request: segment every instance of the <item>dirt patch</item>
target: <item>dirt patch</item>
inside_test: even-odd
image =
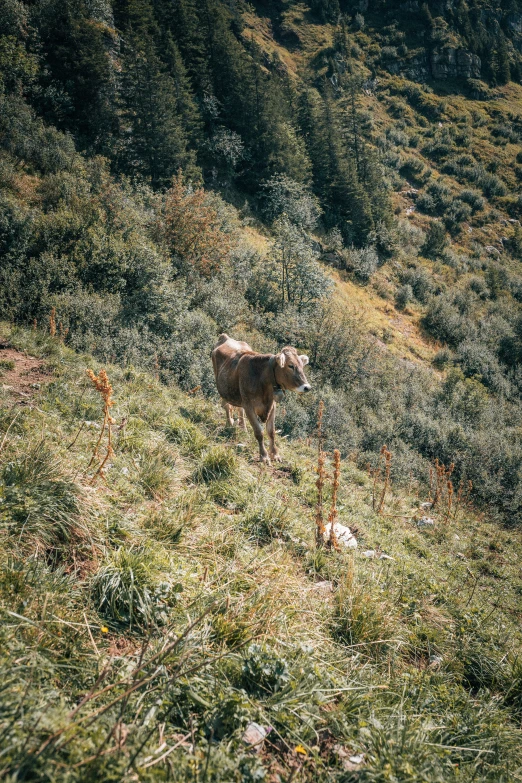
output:
[[[50,382],[53,374],[46,368],[43,360],[27,355],[0,342],[0,383],[3,389],[21,398],[29,398],[35,395],[44,383]]]

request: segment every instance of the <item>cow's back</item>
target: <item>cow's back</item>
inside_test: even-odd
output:
[[[212,361],[217,387],[221,397],[232,404],[241,405],[241,396],[239,386],[239,382],[238,363],[243,356],[254,353],[247,343],[230,338],[226,333],[220,335],[212,353]]]

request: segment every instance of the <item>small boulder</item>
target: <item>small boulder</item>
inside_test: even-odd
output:
[[[334,526],[334,534],[339,545],[349,548],[357,548],[358,545],[357,540],[349,528],[335,521]],[[324,537],[324,541],[326,542],[330,539],[331,523],[329,523],[325,526]]]
[[[266,728],[255,722],[250,722],[247,726],[241,740],[251,748],[260,749],[265,739],[269,732]]]

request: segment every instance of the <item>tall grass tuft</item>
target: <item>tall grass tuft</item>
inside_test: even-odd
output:
[[[232,476],[237,469],[238,464],[236,456],[229,448],[219,445],[208,450],[204,455],[195,473],[194,477],[196,481],[207,483],[213,481],[226,479]]]
[[[99,570],[92,579],[92,596],[98,610],[109,622],[134,628],[142,629],[157,623],[166,604],[167,595],[170,591],[170,586],[165,583],[157,584],[154,571],[154,557],[148,550],[141,548],[127,549],[120,547]],[[175,586],[174,590],[179,591],[179,586]]]
[[[58,458],[40,441],[23,455],[5,464],[0,475],[0,520],[10,533],[22,542],[31,542],[32,548],[50,553],[63,549],[74,539],[86,533],[81,523],[81,517],[83,506],[80,487],[62,471]]]

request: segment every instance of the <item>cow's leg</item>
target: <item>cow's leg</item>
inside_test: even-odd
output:
[[[265,463],[270,464],[270,458],[264,444],[263,435],[263,430],[262,425],[255,411],[249,406],[245,406],[244,410],[253,429],[254,433],[259,445],[260,456],[260,460]]]
[[[267,419],[267,431],[270,441],[270,455],[271,459],[277,462],[281,462],[282,459],[277,448],[275,444],[275,419],[276,407],[275,403],[274,403]]]
[[[243,408],[239,408],[239,415],[238,424],[240,428],[246,431],[247,429],[245,420],[245,416]]]
[[[234,426],[234,422],[233,420],[231,410],[232,412],[232,406],[222,399],[221,404],[225,411],[227,423],[229,427],[233,427]]]

